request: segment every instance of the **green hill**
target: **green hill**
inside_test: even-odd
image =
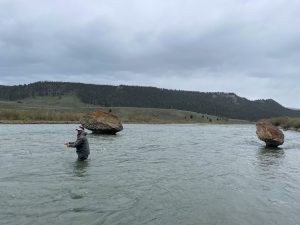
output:
[[[223,124],[232,123],[247,123],[247,121],[229,119],[210,115],[187,111],[172,109],[143,108],[131,107],[104,107],[85,104],[81,102],[79,98],[74,95],[64,95],[59,97],[57,96],[52,97],[48,96],[31,98],[26,98],[16,101],[0,101],[0,122],[5,123],[64,123],[79,122],[80,117],[86,112],[99,110],[109,112],[119,116],[122,121],[126,123],[215,123],[219,123]]]
[[[114,107],[154,108],[161,109],[173,109],[196,112],[196,113],[214,115],[218,117],[255,121],[259,119],[266,118],[284,116],[295,117],[300,116],[300,111],[286,108],[271,99],[251,101],[245,98],[240,97],[233,93],[213,92],[199,92],[163,89],[151,87],[127,86],[122,85],[120,86],[85,84],[79,83],[55,82],[39,82],[26,85],[10,86],[0,86],[0,99],[4,102],[12,101],[17,102],[21,105],[32,105],[33,102],[42,107],[49,107],[53,106],[63,108],[69,107],[74,108],[89,106]]]

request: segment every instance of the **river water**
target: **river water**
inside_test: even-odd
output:
[[[69,225],[109,224],[140,225],[145,224],[168,225],[196,225],[200,224],[241,225],[264,225],[268,224],[293,225],[300,224],[300,133],[290,131],[286,132],[286,143],[279,149],[265,149],[255,134],[255,126],[251,125],[125,125],[125,129],[117,136],[102,136],[88,135],[92,152],[87,162],[77,162],[74,149],[67,149],[62,143],[75,139],[75,125],[0,125],[0,154],[0,224],[33,225]]]

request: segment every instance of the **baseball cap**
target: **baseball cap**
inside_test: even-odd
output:
[[[79,131],[84,131],[85,128],[83,126],[78,126],[80,127],[75,130]]]

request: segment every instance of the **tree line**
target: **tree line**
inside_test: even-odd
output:
[[[79,97],[83,103],[108,107],[134,107],[153,108],[174,109],[185,110],[224,117],[237,119],[241,119],[253,121],[264,118],[283,116],[295,117],[300,116],[300,111],[286,108],[271,99],[251,101],[245,98],[240,97],[233,93],[213,92],[201,92],[163,89],[152,87],[130,86],[122,85],[118,86],[106,85],[100,85],[76,83],[62,82],[38,82],[27,85],[7,86],[0,86],[0,99],[4,100],[15,101],[27,98],[34,98],[38,96],[55,96],[59,98],[67,94],[73,94]]]

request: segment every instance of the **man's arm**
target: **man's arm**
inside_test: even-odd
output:
[[[80,145],[81,143],[82,145],[83,139],[82,138],[78,138],[75,142],[71,142],[67,143],[67,147],[73,147],[74,148]]]

